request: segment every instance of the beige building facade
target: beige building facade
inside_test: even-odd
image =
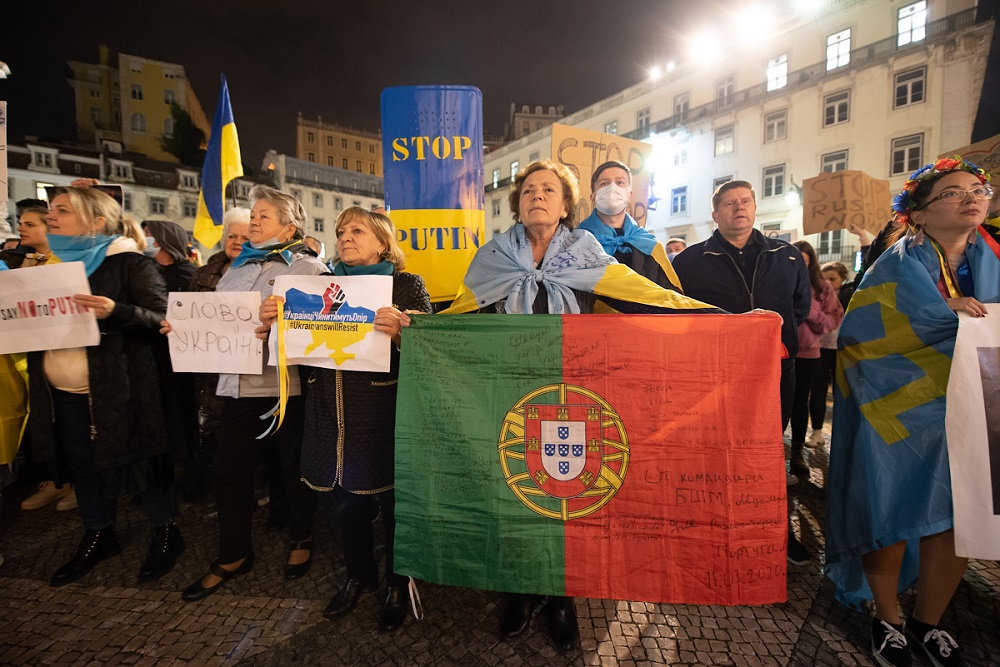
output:
[[[299,114],[296,131],[296,155],[298,159],[330,167],[352,171],[370,176],[383,177],[381,134],[324,123],[321,118],[317,120],[305,119]]]

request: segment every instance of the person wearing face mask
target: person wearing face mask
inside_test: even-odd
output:
[[[189,261],[187,251],[188,240],[186,231],[176,222],[162,220],[147,220],[142,223],[147,235],[147,252],[150,246],[155,250],[151,255],[158,265],[170,292],[187,291],[197,267]]]
[[[594,235],[607,253],[642,276],[662,287],[683,293],[680,282],[663,247],[651,233],[639,226],[627,210],[632,194],[631,169],[620,161],[609,161],[598,166],[591,178],[591,204],[593,208],[591,215],[579,224],[579,228],[587,231]]]

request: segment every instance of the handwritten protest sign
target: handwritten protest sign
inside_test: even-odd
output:
[[[0,354],[89,346],[99,344],[100,335],[96,321],[92,313],[76,305],[72,298],[73,294],[90,294],[90,288],[82,262],[69,262],[4,271],[0,271]]]
[[[959,329],[948,383],[946,426],[953,497],[956,553],[961,556],[994,560],[1000,559],[1000,426],[996,419],[998,388],[1000,384],[1000,327],[994,317],[978,318],[959,315]],[[1000,312],[1000,304],[988,304],[989,312]]]
[[[275,278],[274,295],[284,299],[282,326],[284,330],[284,350],[278,350],[278,324],[273,325],[269,342],[269,364],[274,365],[279,355],[283,356],[289,365],[308,365],[342,370],[386,372],[390,369],[390,337],[373,329],[376,309],[392,304],[392,276],[285,276]]]
[[[873,178],[859,170],[843,170],[824,174],[803,181],[803,231],[806,235],[847,228],[851,226],[862,227],[876,235],[891,217],[892,198],[889,193],[889,181]]]
[[[591,214],[591,198],[590,180],[595,168],[607,161],[614,160],[627,164],[632,173],[632,197],[627,210],[640,226],[645,226],[647,214],[649,175],[646,165],[652,151],[652,145],[610,134],[604,134],[590,130],[555,123],[552,127],[552,153],[553,159],[567,166],[578,177],[581,197],[576,220],[582,220]]]
[[[255,292],[200,293],[185,292],[170,292],[166,317],[173,329],[168,336],[172,368],[176,372],[199,372],[261,374],[263,368],[262,341],[255,337],[254,328],[260,325],[258,314],[261,296]]]
[[[959,154],[966,160],[974,163],[983,168],[995,181],[1000,175],[1000,134],[991,138],[978,142],[972,145],[942,153],[938,158],[949,158]]]

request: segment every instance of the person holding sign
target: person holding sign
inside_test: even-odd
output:
[[[340,618],[353,610],[363,592],[376,589],[379,569],[373,556],[373,502],[379,503],[385,535],[385,589],[378,618],[382,632],[395,630],[404,623],[408,599],[407,578],[393,572],[394,496],[393,482],[395,414],[401,328],[409,323],[408,312],[431,312],[430,297],[421,277],[404,272],[405,256],[396,243],[396,230],[387,216],[351,206],[340,215],[335,226],[337,259],[331,268],[334,276],[392,275],[392,305],[377,309],[373,328],[392,337],[391,368],[385,373],[346,371],[318,367],[310,368],[301,464],[302,477],[306,484],[317,491],[330,492],[335,503],[335,519],[341,528],[348,579],[330,601],[324,613],[327,618]],[[268,327],[277,317],[278,303],[270,300],[261,306],[261,323]]]
[[[85,534],[73,556],[52,575],[51,584],[57,587],[80,579],[102,560],[121,551],[114,529],[118,496],[140,489],[143,507],[152,528],[149,550],[139,573],[140,579],[155,579],[170,571],[185,545],[174,522],[176,508],[171,447],[162,407],[165,369],[157,364],[157,330],[166,308],[166,290],[154,262],[140,254],[133,240],[120,237],[121,208],[110,195],[88,186],[57,189],[47,215],[49,247],[60,262],[82,261],[93,293],[73,295],[74,304],[92,310],[101,330],[100,343],[96,346],[29,353],[30,431],[36,459],[52,463],[59,482],[73,482]]]
[[[291,545],[285,571],[286,579],[304,576],[311,563],[312,530],[315,501],[314,493],[301,482],[299,468],[304,405],[297,367],[289,367],[289,396],[283,425],[275,431],[268,424],[279,396],[279,380],[276,372],[263,366],[258,374],[220,374],[217,395],[224,397],[219,435],[213,464],[219,525],[219,557],[210,565],[210,572],[194,582],[181,593],[184,601],[199,601],[217,591],[227,580],[252,570],[255,558],[252,546],[251,515],[253,504],[254,472],[267,438],[275,439],[289,498]],[[325,267],[302,242],[306,219],[303,205],[291,195],[263,185],[257,185],[250,191],[251,211],[249,240],[218,282],[216,292],[256,291],[265,300],[272,295],[274,279],[280,275],[317,275],[325,272]],[[170,331],[166,322],[162,331]]]
[[[937,626],[966,570],[967,559],[956,555],[950,466],[945,423],[947,386],[960,313],[974,317],[998,317],[983,304],[1000,301],[1000,260],[982,227],[993,190],[981,168],[958,158],[942,159],[915,172],[894,201],[895,220],[902,233],[865,275],[842,323],[839,342],[838,375],[828,485],[826,573],[836,585],[838,600],[855,608],[873,597],[875,606],[871,640],[873,656],[882,665],[910,665],[909,640],[922,647],[935,665],[965,665],[953,636]],[[899,611],[898,593],[917,583],[916,605],[905,627]]]

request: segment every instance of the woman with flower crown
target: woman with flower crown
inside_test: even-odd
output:
[[[982,227],[993,190],[983,169],[957,158],[943,159],[916,171],[893,202],[899,238],[868,271],[853,298],[840,330],[837,383],[828,485],[827,550],[826,573],[836,585],[838,600],[855,608],[873,598],[872,653],[878,665],[911,665],[907,635],[937,666],[965,665],[954,637],[937,626],[966,570],[967,559],[955,555],[950,471],[945,428],[946,393],[959,316],[988,317],[984,303],[1000,301],[1000,248]],[[905,627],[899,611],[898,593],[917,584],[916,604]]]

